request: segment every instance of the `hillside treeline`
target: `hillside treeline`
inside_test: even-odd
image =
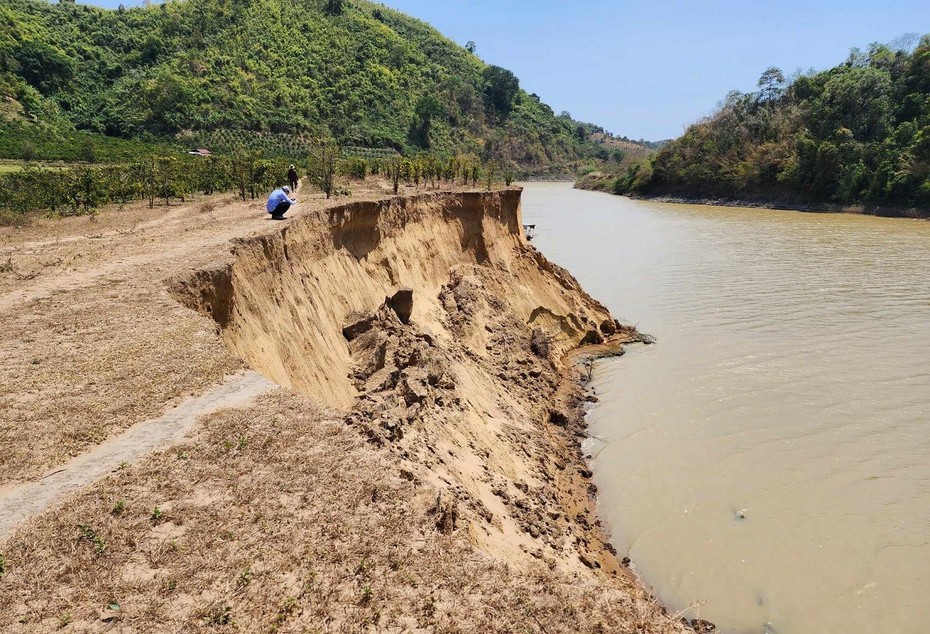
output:
[[[151,142],[219,131],[233,131],[247,135],[291,135],[305,140],[332,139],[340,145],[391,149],[403,152],[473,153],[532,172],[561,169],[595,154],[598,147],[587,138],[594,128],[553,112],[550,107],[522,89],[511,71],[484,63],[473,51],[459,46],[424,23],[386,7],[363,0],[186,0],[130,9],[106,10],[65,1],[5,0],[0,6],[0,135],[5,138],[2,148],[9,158],[80,159],[91,141],[71,142],[75,132]],[[57,134],[69,156],[53,156],[55,145],[44,140]]]
[[[778,68],[770,68],[760,77],[757,93],[730,93],[714,115],[689,127],[683,136],[665,145],[653,158],[612,176],[608,188],[617,193],[635,193],[695,198],[762,199],[775,202],[806,202],[925,207],[930,205],[930,36],[924,36],[917,45],[872,45],[865,53],[854,49],[844,64],[822,72],[803,74],[788,81]]]

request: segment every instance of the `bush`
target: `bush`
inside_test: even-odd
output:
[[[358,157],[354,157],[343,161],[340,166],[340,173],[350,178],[361,180],[365,180],[369,172],[370,164],[366,159]]]

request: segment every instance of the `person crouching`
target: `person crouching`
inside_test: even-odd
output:
[[[297,203],[297,199],[291,199],[288,195],[291,191],[291,187],[285,186],[273,191],[268,200],[266,208],[271,215],[271,219],[276,220],[280,220],[284,219],[284,215],[292,205]]]

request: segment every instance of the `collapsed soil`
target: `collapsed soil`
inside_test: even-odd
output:
[[[3,354],[0,484],[29,480],[135,423],[156,415],[181,396],[200,392],[247,363],[284,385],[254,404],[204,416],[191,438],[112,475],[21,527],[1,548],[0,625],[5,631],[191,631],[224,628],[252,631],[463,631],[477,626],[493,631],[582,631],[669,632],[682,630],[617,563],[593,509],[594,490],[579,450],[584,394],[567,359],[581,342],[634,340],[566,274],[521,240],[518,192],[437,194],[381,201],[378,187],[357,194],[350,208],[308,203],[284,227],[266,222],[260,205],[219,198],[165,210],[130,209],[3,232],[0,259],[13,262],[0,276]],[[401,285],[413,292],[409,313],[386,298]]]

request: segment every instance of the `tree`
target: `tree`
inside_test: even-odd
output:
[[[96,149],[93,142],[90,138],[86,138],[81,143],[80,150],[81,160],[88,162],[95,162],[97,158],[96,155]]]
[[[429,137],[432,126],[433,118],[438,116],[443,113],[442,103],[432,93],[428,93],[420,97],[415,106],[415,110],[414,119],[409,136],[412,141],[421,147],[427,149],[431,146]]]
[[[97,169],[84,167],[76,169],[73,174],[73,180],[70,194],[73,212],[77,212],[81,207],[85,213],[100,206],[106,199],[106,191]]]
[[[483,72],[485,101],[489,111],[502,119],[507,117],[513,109],[514,103],[519,92],[519,81],[511,71],[498,66],[490,65]]]
[[[231,169],[234,183],[239,192],[240,197],[243,201],[246,200],[246,194],[254,160],[251,153],[239,150],[234,153],[232,158]]]
[[[921,34],[914,32],[908,32],[910,33],[905,33],[891,41],[888,46],[891,50],[907,53],[912,53],[921,40]]]
[[[466,49],[469,53],[474,54],[476,50],[476,43],[473,41],[468,41],[465,46]]]
[[[18,67],[19,74],[30,84],[44,94],[50,94],[71,79],[74,71],[74,62],[66,53],[53,44],[31,40],[27,40],[20,43],[13,51],[13,57]]]
[[[307,176],[311,183],[321,189],[325,193],[327,200],[331,197],[335,187],[335,176],[340,153],[338,148],[333,141],[324,141],[315,146],[310,153],[308,164]]]
[[[396,196],[398,194],[400,181],[404,170],[403,160],[398,156],[394,156],[385,163],[385,175],[391,180],[393,187],[393,192]]]
[[[775,101],[784,94],[785,82],[785,78],[783,72],[778,68],[773,66],[764,71],[758,80],[757,85],[760,89],[759,98],[761,102],[767,103]]]
[[[326,0],[325,8],[325,12],[330,15],[341,15],[345,8],[346,0]]]
[[[497,174],[497,165],[493,160],[487,163],[485,177],[486,175],[486,190],[491,191],[495,181]]]

